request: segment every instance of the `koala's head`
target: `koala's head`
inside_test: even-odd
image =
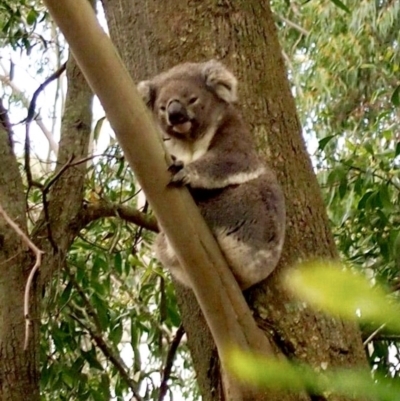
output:
[[[155,116],[160,126],[168,135],[184,139],[196,139],[202,136],[208,128],[217,125],[227,106],[237,100],[237,81],[233,74],[226,69],[221,63],[212,60],[204,63],[187,63],[181,64],[155,77],[151,80],[143,81],[138,84],[138,89],[144,100]]]

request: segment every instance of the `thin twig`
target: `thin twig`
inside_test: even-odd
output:
[[[369,336],[363,343],[363,346],[365,346],[371,341],[386,325],[385,323],[379,327],[372,333]]]
[[[36,272],[41,264],[41,257],[44,252],[38,248],[20,228],[8,215],[0,204],[0,213],[4,219],[11,227],[21,238],[24,243],[33,251],[36,257],[35,263],[29,274],[25,288],[24,299],[24,315],[26,324],[25,327],[25,336],[24,349],[26,350],[28,346],[29,334],[29,329],[31,322],[29,316],[29,305],[30,289]]]
[[[78,282],[76,281],[75,277],[72,273],[67,264],[66,265],[65,263],[64,268],[68,275],[71,283],[78,293],[84,303],[85,309],[88,315],[92,318],[95,325],[97,331],[101,332],[102,330],[100,321],[96,312],[94,308],[87,297],[85,292]]]
[[[371,175],[389,184],[393,185],[396,189],[400,191],[400,186],[391,179],[393,178],[389,178],[381,175],[374,171],[369,173],[371,174]],[[349,169],[357,171],[364,174],[368,174],[369,172],[366,170],[356,166],[350,164],[344,161],[342,161],[342,164],[349,168]]]
[[[31,186],[34,185],[31,172],[30,165],[30,138],[29,134],[31,121],[32,122],[35,116],[36,102],[39,95],[45,88],[46,86],[54,80],[60,77],[60,76],[66,69],[66,62],[62,66],[43,82],[34,93],[28,108],[27,116],[25,120],[26,125],[25,136],[25,144],[24,148],[25,152],[24,159],[25,165],[25,169],[28,185],[28,193]]]
[[[115,352],[111,348],[105,341],[103,337],[92,329],[92,328],[84,324],[78,317],[73,314],[69,315],[76,321],[84,328],[88,331],[89,335],[103,353],[106,358],[112,363],[126,382],[134,395],[137,401],[142,401],[142,399],[138,393],[137,383],[130,377],[128,372],[128,368],[120,356]],[[72,309],[71,305],[68,306]]]
[[[17,95],[21,100],[23,104],[26,108],[29,108],[29,102],[22,90],[12,81],[10,76],[6,75],[0,75],[0,81],[7,85],[12,89],[13,93]],[[36,123],[42,131],[49,143],[51,149],[56,156],[58,153],[58,143],[55,141],[53,136],[49,129],[48,129],[40,118],[37,118],[40,116],[38,112],[36,120],[35,121]]]
[[[295,29],[300,33],[305,36],[309,36],[309,32],[305,29],[297,24],[278,14],[275,14],[279,20],[280,19],[283,22],[287,24],[289,26]]]
[[[28,123],[32,122],[34,118],[37,98],[41,92],[45,89],[46,86],[54,80],[60,77],[62,73],[66,70],[66,67],[67,63],[65,62],[64,64],[51,75],[41,84],[39,86],[36,90],[33,95],[28,109],[28,113],[25,122]]]
[[[377,341],[383,341],[399,343],[400,341],[400,334],[394,334],[378,333],[372,340],[376,342]]]
[[[185,333],[185,331],[182,324],[181,324],[178,329],[173,340],[172,339],[171,345],[166,358],[165,366],[163,372],[158,401],[163,401],[164,398],[168,389],[168,382],[172,369],[173,363],[177,350],[182,338]]]

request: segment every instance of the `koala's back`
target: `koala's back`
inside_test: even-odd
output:
[[[278,263],[283,245],[285,228],[285,215],[284,196],[272,172],[267,170],[264,174],[253,180],[237,185],[228,186],[220,190],[196,190],[191,192],[202,214],[215,236],[231,268],[233,273],[241,288],[245,289],[267,277],[274,269]]]

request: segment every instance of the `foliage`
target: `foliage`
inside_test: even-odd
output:
[[[322,372],[323,369],[316,369],[303,365],[280,360],[267,359],[260,356],[247,354],[234,349],[230,354],[230,362],[232,371],[242,382],[262,388],[266,387],[282,391],[294,391],[299,392],[303,391],[314,396],[329,394],[361,399],[389,401],[400,401],[400,381],[387,378],[379,374],[375,374],[372,380],[369,372],[352,369],[339,369]]]
[[[355,268],[365,271],[372,280],[384,283],[397,291],[400,266],[400,173],[400,139],[398,131],[400,115],[399,103],[400,33],[400,3],[396,1],[349,0],[345,3],[351,13],[344,12],[329,1],[293,1],[289,3],[273,2],[284,49],[284,56],[288,66],[307,143],[314,154],[313,159],[326,202],[337,245],[343,256]],[[385,371],[398,370],[396,358],[389,358],[389,350],[399,346],[397,342],[381,336],[368,346],[371,364],[377,364]]]
[[[400,115],[400,2],[391,0],[330,0],[292,1],[272,0],[277,24],[307,143],[314,155],[314,163],[324,194],[337,243],[344,259],[351,262],[353,269],[365,272],[373,284],[380,282],[397,291],[400,266],[400,181],[399,177],[400,151],[399,121]],[[41,359],[43,400],[95,400],[124,399],[132,391],[122,372],[126,371],[145,399],[158,399],[162,369],[180,323],[176,302],[170,282],[151,257],[148,248],[152,234],[121,219],[108,218],[91,222],[75,241],[63,268],[46,295],[46,306],[43,317]],[[50,25],[41,3],[29,0],[5,0],[0,3],[0,44],[11,65],[8,75],[13,83],[14,58],[29,59],[30,72],[37,87],[42,75],[48,75],[61,64],[63,43]],[[89,164],[86,194],[87,203],[94,203],[105,200],[142,208],[139,191],[118,149],[112,144],[100,117],[94,127],[95,144],[102,155]],[[381,330],[369,340],[368,349],[372,368],[387,377],[398,376],[399,337],[388,331]],[[187,346],[183,343],[179,348],[170,380],[171,389],[178,389],[185,399],[197,399]],[[63,85],[59,84],[49,98],[55,101],[39,103],[42,113],[51,120],[53,134],[57,136]],[[34,158],[34,179],[45,184],[51,179],[54,159],[38,151]],[[3,80],[2,97],[8,100],[13,124],[27,115],[18,97]],[[42,208],[42,194],[36,187],[29,191],[29,217],[34,222]],[[377,328],[373,325],[362,323],[366,339]],[[318,290],[325,289],[323,279],[314,281]],[[341,283],[340,288],[346,288],[343,298],[354,291]],[[32,148],[41,148],[44,140],[39,138]],[[27,84],[26,97],[30,97],[34,90]],[[4,62],[7,58],[2,55],[2,69],[5,74]],[[334,304],[347,308],[348,302]],[[112,356],[120,356],[120,365]],[[25,61],[16,66],[23,70]],[[320,379],[312,375],[314,384]],[[330,295],[337,300],[337,292]]]
[[[270,359],[260,356],[248,354],[237,350],[231,350],[229,355],[232,372],[245,382],[253,385],[281,390],[299,391],[303,390],[310,394],[319,395],[330,393],[357,398],[387,401],[400,400],[400,380],[376,371],[372,373],[346,368],[335,369],[327,365],[316,368],[285,360]],[[391,333],[400,332],[400,326],[398,319],[400,308],[400,302],[389,302],[389,294],[380,286],[371,287],[369,280],[360,274],[355,274],[337,264],[318,262],[313,262],[299,267],[288,272],[285,277],[285,282],[287,289],[297,295],[300,301],[306,301],[310,306],[337,316],[355,321],[368,321],[375,326],[383,324]]]
[[[329,313],[348,319],[361,321],[372,322],[376,325],[384,325],[389,329],[400,332],[400,324],[397,319],[400,311],[399,305],[388,302],[389,294],[379,286],[372,288],[370,282],[362,275],[349,270],[341,269],[339,265],[331,263],[314,262],[303,265],[300,269],[292,271],[286,275],[285,280],[288,288],[301,299],[306,301],[315,308],[320,308]]]
[[[44,43],[45,39],[39,34],[38,26],[43,22],[47,15],[43,6],[39,5],[37,1],[27,0],[19,0],[18,2],[11,0],[3,0],[0,4],[0,30],[1,34],[0,39],[2,46],[9,44],[15,49],[19,48],[30,53],[33,47],[40,43]]]
[[[172,285],[150,256],[148,246],[152,236],[140,228],[117,219],[106,219],[92,222],[74,242],[64,269],[54,282],[54,292],[48,297],[47,312],[42,325],[42,389],[43,399],[78,400],[125,400],[128,393],[132,395],[132,387],[138,390],[144,400],[158,399],[162,374],[166,357],[180,322]],[[133,178],[116,146],[111,146],[92,167],[86,195],[92,202],[101,199],[134,205],[140,192],[136,187]],[[176,364],[170,377],[170,391],[180,387],[183,394],[194,393],[193,386],[185,386],[186,380],[192,376],[189,363],[190,358],[187,348],[183,343],[176,357]]]

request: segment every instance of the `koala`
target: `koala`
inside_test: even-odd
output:
[[[280,258],[285,232],[285,205],[283,193],[273,172],[261,160],[256,151],[252,136],[237,107],[237,78],[218,61],[213,60],[203,63],[184,63],[138,84],[138,90],[151,111],[163,137],[165,146],[174,161],[170,167],[172,185],[187,186],[207,223],[211,229],[242,291],[266,278],[275,268]],[[162,231],[155,240],[156,255],[164,267],[168,268],[177,280],[190,288],[190,282],[165,235]]]

